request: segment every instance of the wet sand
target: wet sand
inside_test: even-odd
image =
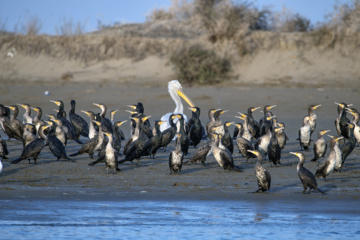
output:
[[[312,139],[316,139],[317,131],[321,129],[331,129],[330,134],[336,134],[334,121],[337,116],[335,101],[355,104],[354,108],[359,108],[359,89],[329,88],[298,88],[246,86],[237,85],[234,87],[228,86],[184,88],[185,92],[201,110],[201,119],[203,126],[208,122],[207,111],[211,108],[219,108],[230,110],[222,116],[223,121],[238,121],[234,116],[239,112],[244,112],[251,106],[278,105],[272,111],[286,126],[285,130],[290,139],[282,153],[281,166],[273,167],[266,161],[264,165],[272,174],[272,188],[267,194],[252,194],[257,188],[254,170],[255,159],[245,162],[235,147],[234,156],[235,164],[243,168],[244,172],[225,171],[217,164],[212,156],[208,156],[205,168],[199,164],[185,164],[181,175],[169,175],[168,156],[174,144],[170,144],[166,152],[159,150],[156,159],[142,158],[140,168],[128,163],[120,164],[121,172],[114,174],[107,174],[103,162],[92,167],[86,166],[91,160],[86,154],[74,157],[75,162],[57,161],[48,148],[44,148],[39,157],[36,165],[23,161],[15,165],[8,163],[20,156],[22,147],[19,141],[8,141],[9,159],[3,161],[4,169],[0,176],[0,200],[74,200],[97,201],[156,200],[168,201],[189,200],[230,200],[292,202],[300,204],[323,201],[328,203],[334,211],[353,211],[358,211],[356,204],[360,196],[360,164],[359,160],[360,150],[357,146],[346,161],[343,171],[329,174],[327,183],[322,179],[318,179],[318,185],[327,195],[323,195],[314,191],[310,195],[302,193],[302,186],[296,172],[298,158],[288,153],[292,151],[300,151],[300,146],[296,140],[298,130],[310,104],[319,104],[323,105],[316,112],[319,121]],[[43,108],[43,119],[57,107],[48,100],[64,100],[66,112],[70,109],[70,100],[74,98],[77,102],[76,112],[86,118],[79,110],[100,111],[93,103],[105,103],[109,110],[119,109],[115,116],[115,120],[129,119],[126,105],[141,101],[145,106],[145,114],[153,116],[150,119],[152,123],[164,114],[173,110],[175,106],[167,92],[166,86],[154,86],[122,85],[111,82],[95,83],[60,83],[56,84],[40,82],[23,83],[19,82],[4,82],[1,87],[0,103],[6,105],[20,103],[25,103]],[[313,155],[312,146],[310,152],[304,152],[306,159],[305,167],[315,173],[318,163],[309,162]],[[66,148],[68,154],[76,152],[81,146],[70,140]],[[129,123],[121,128],[129,138]],[[258,111],[253,114],[256,119],[260,119],[262,113]],[[195,152],[192,147],[185,161]],[[20,109],[19,119],[22,119],[23,109]],[[44,95],[44,91],[50,91],[50,96]],[[190,110],[185,110],[186,115],[190,116]],[[1,130],[1,137],[7,137]],[[231,133],[235,127],[230,127]],[[329,204],[336,202],[341,204]]]

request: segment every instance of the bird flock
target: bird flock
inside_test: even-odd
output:
[[[88,154],[91,161],[88,165],[92,166],[99,163],[105,163],[107,174],[111,169],[114,173],[121,171],[120,165],[126,162],[131,162],[136,166],[140,165],[140,160],[144,158],[156,158],[156,154],[159,149],[165,150],[171,144],[175,146],[169,154],[169,166],[170,174],[181,172],[185,156],[188,160],[187,164],[205,163],[211,153],[219,166],[226,170],[243,171],[241,167],[235,165],[233,157],[236,145],[238,151],[247,163],[249,158],[257,158],[255,170],[258,186],[257,192],[264,192],[270,190],[271,184],[271,172],[263,166],[264,160],[268,159],[272,166],[281,166],[281,154],[286,145],[288,138],[285,132],[285,126],[272,111],[277,105],[267,105],[263,107],[263,117],[258,121],[254,119],[253,112],[261,107],[249,107],[246,113],[239,112],[235,119],[241,119],[241,122],[223,122],[220,116],[228,111],[221,109],[208,109],[209,120],[205,126],[200,122],[200,108],[194,105],[190,99],[184,94],[181,84],[176,80],[171,80],[168,85],[169,92],[176,105],[174,112],[166,114],[159,120],[155,120],[153,126],[149,120],[150,116],[144,114],[144,105],[140,102],[133,105],[128,105],[130,115],[130,137],[126,139],[121,127],[127,120],[115,122],[114,117],[116,110],[110,112],[110,118],[106,118],[107,108],[105,104],[92,103],[101,109],[98,113],[82,110],[80,111],[88,116],[88,120],[75,113],[76,101],[71,99],[71,108],[67,114],[64,108],[64,103],[60,100],[51,100],[58,108],[56,114],[48,114],[44,120],[41,107],[32,107],[28,104],[16,104],[8,106],[0,105],[0,126],[8,137],[8,141],[0,137],[0,172],[3,171],[2,161],[9,155],[6,142],[13,139],[22,144],[22,154],[10,163],[16,164],[24,160],[36,162],[43,148],[48,146],[56,160],[62,159],[74,162],[77,155]],[[314,174],[304,167],[305,159],[303,151],[310,151],[312,143],[312,137],[316,127],[317,116],[314,111],[322,105],[311,105],[299,129],[298,139],[301,151],[297,152],[289,152],[299,158],[297,169],[298,175],[303,185],[305,194],[307,189],[312,190],[325,194],[318,186],[316,178],[326,178],[332,171],[341,171],[346,160],[360,141],[359,112],[349,104],[336,102],[338,117],[335,121],[337,133],[330,136],[330,152],[326,155],[328,144],[324,136],[331,130],[319,130],[317,140],[313,142],[314,157],[310,160],[314,162],[322,158]],[[66,147],[68,140],[79,143],[77,152],[68,154]],[[191,119],[186,117],[180,97],[184,99],[190,105]],[[19,106],[24,109],[22,120],[18,120]],[[232,125],[236,126],[235,131],[231,134],[228,128]],[[31,118],[31,110],[36,112],[35,116]],[[352,119],[348,119],[348,114],[352,115]],[[191,147],[195,151],[188,152]]]

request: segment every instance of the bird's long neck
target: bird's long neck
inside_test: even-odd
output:
[[[175,107],[174,113],[179,113],[183,114],[183,105],[180,98],[176,93],[177,92],[171,91],[169,91],[169,93],[176,105],[176,109]]]

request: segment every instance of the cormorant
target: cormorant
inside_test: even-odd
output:
[[[167,146],[172,140],[175,137],[177,129],[176,125],[174,122],[175,119],[179,117],[178,116],[177,114],[171,114],[168,120],[166,121],[170,122],[170,127],[167,129],[163,131],[162,130],[163,135],[161,143],[161,147],[165,148],[163,149],[165,150]],[[161,124],[160,129],[161,131],[161,126],[164,124]]]
[[[189,127],[189,131],[188,135],[191,141],[190,145],[194,145],[194,149],[201,141],[204,131],[204,129],[199,118],[200,116],[200,108],[196,107],[191,108],[187,108],[192,111],[192,116],[191,121],[188,122],[192,124]]]
[[[270,112],[271,109],[277,106],[275,105],[265,105],[263,109],[264,116],[259,120],[260,130],[260,136],[262,136],[266,134],[267,132],[267,128],[272,128],[272,123],[271,119],[267,118],[273,116],[272,112]],[[272,131],[271,129],[270,131]]]
[[[80,136],[80,135],[85,137],[88,138],[89,138],[89,127],[87,122],[79,115],[75,113],[76,102],[75,100],[71,100],[71,108],[69,112],[69,117],[72,124],[74,126],[76,138],[79,138]]]
[[[101,110],[100,116],[103,129],[103,132],[108,132],[112,134],[113,134],[113,130],[111,121],[107,118],[105,117],[107,110],[107,108],[105,104],[101,104],[93,103],[93,105],[98,106]]]
[[[360,143],[360,126],[358,125],[359,119],[359,113],[356,109],[352,108],[347,110],[349,111],[348,112],[354,116],[351,122],[352,123],[354,124],[354,135],[358,143]]]
[[[248,124],[248,128],[253,137],[253,139],[256,139],[260,137],[260,125],[254,118],[252,114],[255,110],[259,109],[261,107],[251,107],[247,109]]]
[[[17,118],[19,111],[17,106],[15,105],[11,106],[7,106],[8,108],[12,110],[12,112],[10,116],[10,124],[12,129],[12,133],[13,133],[12,137],[18,140],[21,140],[22,142],[22,137],[24,129],[24,124],[20,121]]]
[[[100,122],[93,120],[93,123],[96,123],[99,127],[100,125],[99,132],[99,133],[92,138],[87,142],[82,145],[81,148],[75,153],[69,155],[72,157],[82,154],[87,153],[88,153],[90,158],[93,159],[93,155],[95,151],[99,150],[102,145],[104,140],[104,135],[101,126],[101,122]],[[91,115],[92,112],[87,112]],[[91,164],[92,163],[88,164],[91,165]]]
[[[113,128],[114,135],[113,144],[114,149],[119,153],[121,148],[121,142],[122,138],[121,134],[122,132],[120,128],[119,127],[124,123],[128,121],[126,120],[122,121],[120,121],[114,122],[113,126],[114,130]]]
[[[88,135],[89,139],[90,139],[94,138],[97,134],[97,131],[94,125],[95,115],[92,111],[87,111],[81,110],[81,112],[82,112],[89,116],[90,119],[89,124],[89,137]]]
[[[49,101],[55,103],[58,107],[58,113],[57,111],[56,119],[60,120],[62,123],[68,130],[67,132],[65,131],[68,139],[74,140],[75,141],[80,144],[82,144],[82,143],[78,138],[77,140],[75,129],[72,123],[66,119],[66,113],[64,109],[64,105],[62,101],[60,100],[55,100],[57,101],[51,100]]]
[[[242,172],[242,170],[238,167],[234,165],[233,158],[231,154],[227,148],[221,144],[221,135],[219,134],[213,134],[214,141],[213,139],[212,144],[212,152],[217,163],[225,170],[234,170],[240,172]]]
[[[184,115],[185,123],[187,123],[187,118],[183,111],[183,105],[181,101],[180,97],[184,99],[189,105],[190,107],[194,107],[195,106],[192,102],[186,95],[183,91],[183,89],[181,85],[178,80],[172,80],[168,82],[168,91],[171,97],[175,103],[176,107],[173,112],[168,113],[161,117],[161,121],[168,121],[171,114],[180,114]],[[160,130],[163,132],[170,127],[171,122],[166,122],[160,126]]]
[[[179,114],[177,115],[180,123],[180,126],[179,131],[181,139],[180,138],[181,147],[182,152],[183,150],[184,155],[187,155],[190,143],[190,139],[186,133],[185,130],[185,125],[184,118],[182,114]]]
[[[35,126],[37,132],[39,130],[40,126],[45,124],[43,120],[41,119],[42,117],[42,109],[39,107],[31,107],[31,109],[32,109],[36,112],[36,116],[34,117],[33,122]]]
[[[44,134],[44,130],[48,128],[48,126],[42,126],[39,130],[38,135],[39,133],[40,138],[38,138],[33,141],[26,146],[24,148],[21,155],[18,159],[12,161],[11,164],[16,164],[21,161],[24,160],[28,159],[30,164],[30,160],[31,156],[34,160],[34,161],[36,165],[37,158],[41,151],[44,147],[45,146],[47,137]]]
[[[327,145],[326,141],[323,136],[328,132],[330,132],[330,130],[320,130],[318,133],[318,139],[314,144],[314,158],[310,160],[313,161],[315,161],[325,156],[325,154],[327,149]]]
[[[24,108],[25,110],[24,114],[23,115],[23,124],[28,123],[29,123],[33,124],[33,120],[30,115],[31,115],[31,109],[29,104],[17,104],[20,106]]]
[[[356,139],[354,135],[354,130],[355,126],[353,123],[349,123],[348,132],[349,130],[348,136],[349,138],[345,140],[345,142],[339,146],[342,153],[341,156],[342,156],[341,159],[340,167],[339,167],[336,165],[334,170],[337,171],[341,171],[344,165],[345,161],[350,154],[351,154],[354,149],[356,145]]]
[[[24,129],[22,137],[23,144],[23,148],[24,147],[37,138],[36,133],[37,133],[36,130],[35,126],[32,124],[27,123],[24,125]]]
[[[109,169],[113,169],[115,171],[113,172],[120,171],[120,170],[118,167],[118,154],[114,148],[113,147],[113,137],[111,133],[106,132],[104,133],[108,138],[109,139],[105,149],[105,157],[106,169],[108,173]]]
[[[233,144],[233,140],[230,133],[228,129],[229,126],[233,124],[233,122],[226,122],[222,125],[224,125],[224,136],[222,138],[222,144],[229,150],[232,155],[233,153],[233,148],[234,150]]]
[[[211,153],[211,142],[212,141],[208,140],[206,141],[200,145],[199,146],[196,151],[193,155],[190,160],[191,163],[195,163],[199,161],[200,161],[203,166],[205,166],[206,157]]]
[[[7,146],[7,145],[6,141],[2,139],[1,134],[0,137],[0,157],[2,157],[4,159],[8,159],[6,155],[10,154],[9,153]]]
[[[331,139],[330,146],[330,153],[328,157],[321,162],[316,171],[315,176],[318,178],[323,177],[325,180],[326,182],[326,178],[329,174],[329,173],[333,171],[335,166],[336,160],[335,144],[339,141],[337,140],[343,139],[343,137],[341,137],[335,138],[335,137]]]
[[[309,151],[309,149],[311,142],[311,127],[309,123],[310,120],[311,122],[311,117],[308,117],[309,120],[300,128],[298,132],[299,134],[299,141],[301,149],[302,150]]]
[[[209,140],[211,136],[210,135],[210,128],[214,125],[215,121],[214,115],[217,110],[218,109],[209,109],[208,113],[209,121],[206,125],[206,132],[208,136]]]
[[[280,160],[281,158],[281,148],[278,142],[278,140],[275,134],[283,128],[277,128],[273,129],[272,138],[271,136],[270,141],[268,145],[268,152],[269,162],[272,162],[274,165],[281,164]]]
[[[283,128],[281,129],[275,133],[275,135],[278,141],[278,143],[281,149],[284,149],[287,141],[288,140],[290,139],[288,138],[285,132],[285,124],[283,123],[278,122],[277,125],[277,127]]]
[[[254,150],[254,148],[251,142],[241,136],[241,130],[238,131],[238,137],[237,135],[236,142],[239,150],[239,154],[240,152],[242,156],[246,158],[246,163],[250,157],[251,158],[257,157],[249,151],[247,150]],[[236,125],[238,129],[242,128],[242,124],[234,124]]]
[[[298,175],[303,185],[304,190],[303,193],[304,195],[306,192],[307,188],[309,188],[309,195],[311,190],[312,189],[316,190],[324,194],[325,194],[322,190],[318,188],[316,179],[314,175],[309,170],[304,167],[305,159],[304,154],[300,152],[301,153],[294,152],[290,152],[290,154],[292,154],[298,157],[299,158],[299,162],[297,166],[297,169]]]
[[[169,155],[169,162],[170,174],[175,173],[180,174],[181,172],[184,156],[185,155],[183,151],[181,149],[181,133],[177,133],[176,143],[175,146],[175,150],[171,151]]]
[[[272,128],[270,125],[266,125],[265,123],[266,134],[263,135],[256,140],[254,147],[254,149],[259,151],[264,157],[266,160],[266,156],[268,151],[268,147],[270,140],[272,136]],[[268,116],[267,118],[266,116],[266,121],[270,121],[274,116]]]
[[[241,115],[239,116],[235,116],[235,118],[239,118],[243,120],[244,120],[243,126],[243,130],[242,137],[251,142],[253,138],[253,137],[248,128],[249,124],[248,122],[248,118],[247,114],[246,114],[239,112],[237,112]]]
[[[65,149],[65,145],[60,141],[56,135],[56,126],[52,126],[51,125],[50,130],[47,136],[47,142],[46,142],[49,147],[50,151],[52,152],[55,157],[57,157],[57,162],[60,158],[61,159],[69,160],[74,162],[75,161],[68,157]]]
[[[258,187],[259,187],[256,193],[261,191],[264,192],[270,190],[271,184],[271,175],[269,171],[262,166],[263,161],[263,157],[261,153],[259,151],[253,150],[246,150],[250,153],[256,156],[258,160],[257,161],[255,169],[255,173],[257,178]]]
[[[149,153],[144,152],[144,147],[146,143],[149,139],[145,133],[143,131],[143,122],[152,116],[146,116],[144,117],[134,117],[133,119],[135,120],[136,124],[136,128],[135,132],[139,132],[138,134],[138,138],[130,144],[131,145],[127,148],[125,157],[123,160],[119,161],[119,164],[123,163],[127,161],[133,162],[134,158],[138,161],[137,165],[141,164],[140,163],[140,158],[149,154]]]
[[[317,115],[313,111],[322,105],[310,105],[308,108],[308,115],[305,116],[303,120],[303,127],[307,122],[310,126],[311,130],[310,134],[311,136],[316,127],[316,125]],[[312,118],[309,118],[310,117]]]
[[[347,111],[346,110],[348,106],[346,103],[338,103],[336,102],[334,103],[338,105],[337,110],[339,115],[337,119],[335,121],[335,125],[339,136],[343,136],[344,138],[348,139],[349,136],[347,135],[348,133],[348,124],[346,124],[350,122],[346,115]]]
[[[156,133],[152,138],[148,140],[144,147],[144,151],[149,153],[150,158],[156,159],[155,158],[155,156],[157,151],[161,146],[161,145],[163,134],[160,130],[160,125],[164,123],[163,121],[155,121],[154,128],[156,132]]]

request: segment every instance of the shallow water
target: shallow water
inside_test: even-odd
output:
[[[278,201],[274,202],[223,201],[127,201],[123,202],[105,201],[17,201],[9,200],[0,202],[0,226],[2,230],[1,239],[111,239],[115,238],[124,239],[136,239],[140,237],[146,239],[202,239],[206,237],[212,239],[228,239],[232,238],[253,239],[296,239],[314,237],[322,239],[354,239],[360,236],[360,216],[359,211],[353,211],[355,202],[350,202],[341,207],[335,202],[324,203],[320,201],[307,206],[296,203]]]

